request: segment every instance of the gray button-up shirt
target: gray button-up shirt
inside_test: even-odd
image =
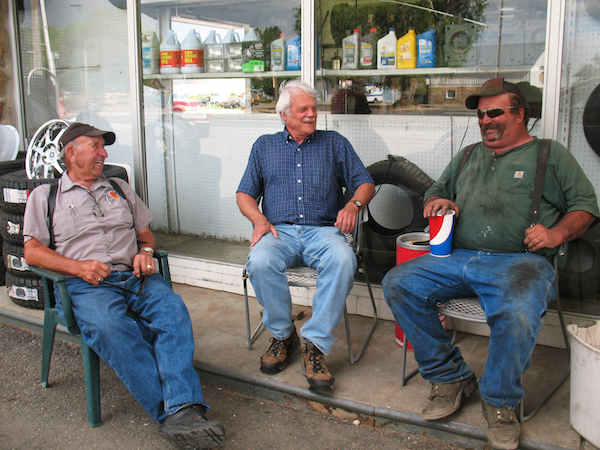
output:
[[[53,221],[56,252],[65,257],[77,260],[98,260],[108,265],[112,271],[120,271],[131,270],[134,256],[138,253],[137,232],[149,225],[153,216],[144,203],[124,180],[115,178],[127,198],[123,199],[113,188],[109,181],[103,176],[94,182],[91,190],[73,182],[66,173],[59,179]],[[48,247],[50,238],[48,227],[48,198],[50,185],[46,184],[35,188],[28,198],[25,212],[23,233],[25,242],[33,238]]]

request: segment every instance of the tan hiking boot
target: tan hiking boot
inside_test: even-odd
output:
[[[440,384],[433,384],[431,392],[428,398],[429,402],[422,412],[422,420],[437,420],[448,416],[454,412],[460,407],[461,401],[463,396],[468,397],[477,390],[478,386],[476,378],[473,374],[464,380],[452,383]]]
[[[302,346],[303,355],[302,356],[302,373],[306,376],[311,389],[317,391],[325,393],[330,393],[333,389],[334,378],[326,367],[324,355],[312,342],[305,342]]]
[[[488,423],[488,427],[487,436],[488,442],[493,449],[502,450],[513,450],[518,448],[521,428],[515,410],[508,407],[495,407],[482,401],[482,412]]]
[[[271,344],[266,353],[262,355],[260,369],[263,373],[270,374],[276,374],[284,370],[287,365],[290,355],[299,348],[300,342],[295,326],[291,334],[286,340],[280,340],[273,338],[270,340]]]

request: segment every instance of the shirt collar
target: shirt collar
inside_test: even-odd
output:
[[[288,143],[292,142],[297,144],[297,143],[286,128],[284,126],[284,138],[286,143]],[[310,143],[312,142],[314,138],[317,131],[316,129],[312,134],[307,137],[300,145],[304,144],[305,142]]]
[[[60,182],[60,191],[65,192],[77,186],[83,188],[87,190],[87,188],[72,181],[66,171],[62,176]],[[96,190],[99,186],[107,187],[111,187],[111,185],[107,178],[103,174],[92,184],[92,191]]]

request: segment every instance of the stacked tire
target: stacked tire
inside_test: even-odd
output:
[[[5,161],[0,161],[0,176],[5,174],[24,169],[25,165],[25,152],[20,152],[15,160]],[[3,257],[0,261],[0,285],[4,283],[5,276],[6,272],[6,265]],[[0,247],[3,243],[3,239],[0,235]]]
[[[28,196],[35,187],[44,184],[53,184],[58,182],[58,178],[42,179],[28,179],[25,170],[20,170],[0,176],[0,187],[2,194],[0,198],[0,233],[3,239],[2,252],[6,270],[5,280],[9,296],[13,302],[21,306],[34,309],[44,309],[44,295],[42,282],[40,277],[29,270],[24,257],[23,226],[23,217]],[[127,173],[123,167],[106,165],[103,172],[108,177],[116,177],[127,180]]]

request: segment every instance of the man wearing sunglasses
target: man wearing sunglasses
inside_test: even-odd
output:
[[[423,420],[437,420],[449,416],[459,408],[463,396],[468,396],[480,387],[483,413],[488,422],[488,442],[495,449],[515,449],[519,446],[520,426],[514,410],[524,396],[520,378],[528,366],[548,304],[554,297],[557,288],[554,269],[549,260],[561,245],[578,237],[600,217],[594,189],[574,157],[558,142],[551,140],[541,203],[537,223],[532,223],[532,201],[541,142],[526,130],[531,110],[518,87],[499,77],[485,82],[479,92],[466,98],[466,108],[477,110],[482,141],[470,149],[470,154],[464,158],[466,147],[452,160],[439,179],[425,194],[424,217],[431,217],[451,209],[456,212],[452,254],[445,259],[426,255],[399,265],[388,272],[382,283],[386,300],[414,348],[421,375],[432,384],[432,390],[422,414]],[[491,329],[488,358],[484,372],[478,381],[457,347],[453,347],[438,318],[435,304],[459,297],[478,297]]]
[[[103,167],[107,153],[104,146],[113,144],[116,138],[113,132],[100,130],[86,124],[73,123],[64,131],[59,142],[61,158],[68,168],[58,182],[54,197],[54,209],[51,215],[50,184],[44,184],[33,190],[27,201],[23,229],[26,263],[67,274],[67,288],[72,301],[75,318],[87,345],[114,370],[134,397],[161,426],[158,432],[189,448],[208,448],[221,444],[225,431],[220,423],[205,417],[209,407],[203,399],[199,376],[192,365],[194,346],[191,320],[183,300],[155,270],[154,254],[155,240],[148,226],[154,216],[124,180],[104,178]],[[59,294],[56,290],[56,309],[62,314]],[[129,309],[137,316],[136,321],[125,315]]]

